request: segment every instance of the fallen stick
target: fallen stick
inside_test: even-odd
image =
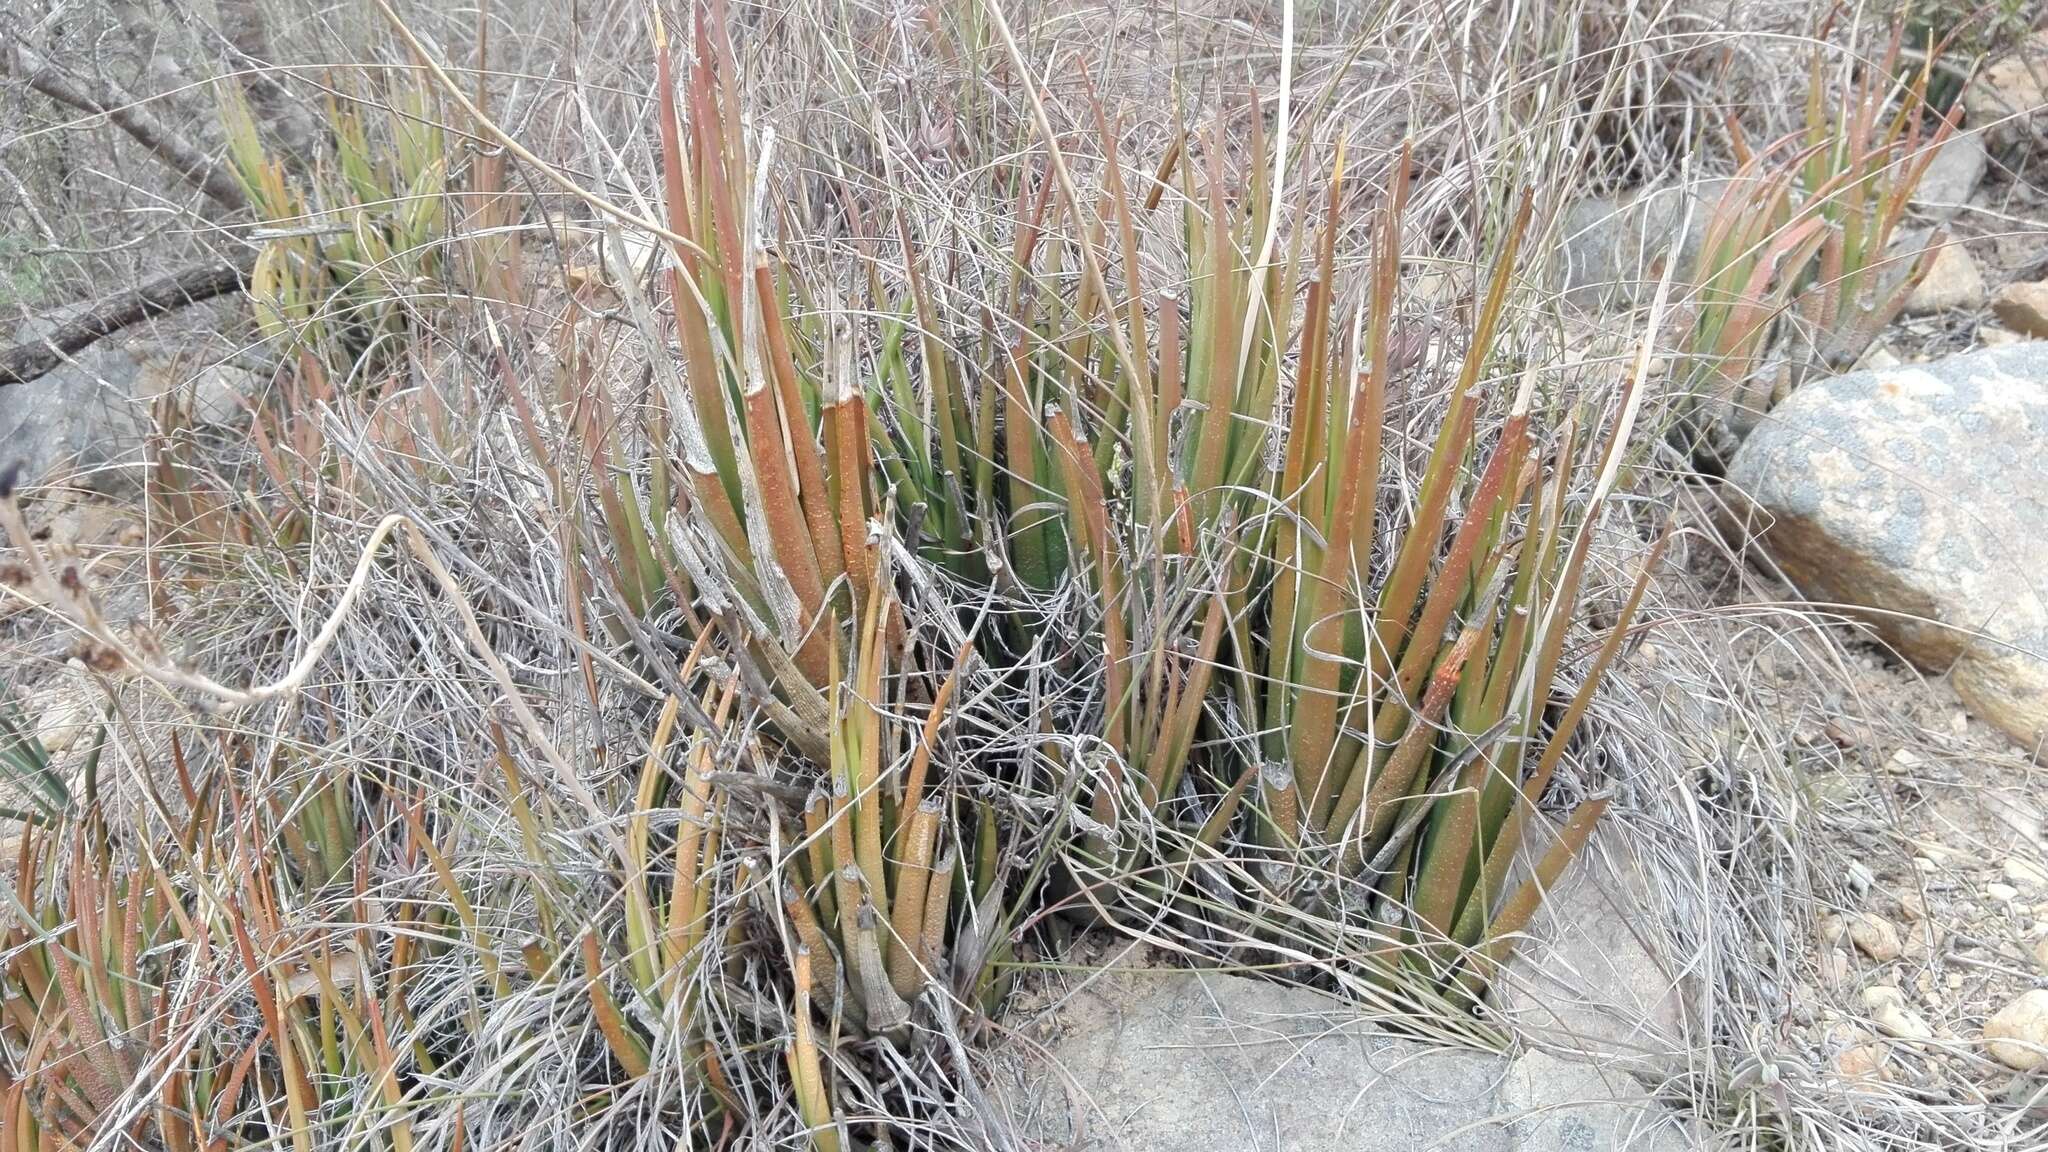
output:
[[[245,262],[188,268],[157,278],[107,301],[41,336],[0,351],[0,387],[28,382],[57,367],[68,356],[126,328],[169,311],[240,290],[248,282],[249,268]]]

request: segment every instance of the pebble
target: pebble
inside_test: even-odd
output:
[[[2034,943],[2033,954],[2036,963],[2044,970],[2048,970],[2048,936]]]
[[[1903,991],[1894,986],[1876,985],[1864,989],[1863,1002],[1879,1030],[1886,1035],[1902,1040],[1917,1041],[1933,1038],[1933,1030],[1920,1015],[1907,1007]]]
[[[1986,64],[1964,91],[1962,101],[1970,125],[1993,135],[2001,144],[2025,139],[2035,131],[2034,113],[2048,104],[2039,59],[2044,49],[2048,49],[2048,33],[2037,31],[2007,54]]]
[[[31,695],[24,703],[25,710],[33,722],[35,735],[45,750],[52,754],[65,752],[91,734],[96,719],[91,704],[68,683],[56,682]]]
[[[1991,1055],[2001,1063],[2018,1071],[2029,1072],[2048,1068],[2048,989],[2035,989],[2024,994],[1991,1017],[1985,1024],[1984,1033]]]
[[[1905,954],[1911,959],[1923,959],[1932,956],[1937,949],[1939,938],[1938,926],[1933,922],[1923,922],[1912,929],[1904,938]]]
[[[1865,742],[1864,736],[1858,729],[1843,724],[1831,718],[1822,725],[1822,735],[1842,748],[1858,748],[1863,746]]]
[[[1819,965],[1823,981],[1831,987],[1847,983],[1851,972],[1850,957],[1842,948],[1834,947],[1820,953]],[[2048,946],[2048,941],[2044,941],[2044,946]]]
[[[1830,917],[1828,923],[1824,925],[1824,936],[1832,943],[1839,943],[1845,936],[1860,951],[1875,961],[1882,963],[1898,958],[1903,950],[1902,940],[1896,927],[1888,919],[1868,913],[1857,912],[1838,917]]]
[[[1927,909],[1925,897],[1918,887],[1906,889],[1898,898],[1901,917],[1910,922],[1919,922],[1927,919]]]
[[[2048,870],[2044,870],[2042,866],[2027,860],[2016,858],[2009,858],[2004,862],[2003,870],[2006,880],[2015,885],[2025,888],[2035,888],[2048,886]]]
[[[1993,311],[2001,322],[2008,328],[2023,335],[2037,338],[2048,336],[2048,282],[2015,282],[2001,288],[1993,301]]]
[[[2016,899],[2019,895],[2018,889],[2008,884],[1993,882],[1985,885],[1985,893],[1991,900],[2001,903],[2008,903]]]
[[[1976,336],[1979,343],[1986,347],[2002,347],[2025,342],[2028,337],[1995,324],[1982,324],[1977,328]]]
[[[1915,977],[1914,986],[1921,999],[1927,1006],[1938,1009],[1942,1003],[1942,998],[1934,983],[1931,973],[1923,970]]]
[[[1927,315],[1952,310],[1973,310],[1982,307],[1987,291],[1983,276],[1968,251],[1960,243],[1945,243],[1931,256],[1923,279],[1911,291],[1903,308],[1904,314],[1911,316]]]
[[[1881,1043],[1871,1041],[1852,1045],[1838,1052],[1833,1061],[1838,1073],[1847,1078],[1864,1080],[1882,1078],[1888,1058],[1888,1051]]]
[[[2001,822],[2026,843],[2048,848],[2042,841],[2043,816],[2039,809],[2024,799],[2011,793],[1997,793],[1993,802],[1992,812]]]

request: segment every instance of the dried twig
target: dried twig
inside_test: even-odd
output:
[[[247,261],[187,268],[155,279],[105,301],[86,312],[60,324],[46,335],[0,350],[0,387],[28,382],[54,369],[67,357],[133,325],[174,310],[240,290],[247,282],[250,269]]]
[[[224,208],[236,212],[249,206],[245,192],[232,173],[212,160],[204,151],[155,116],[145,102],[105,82],[96,88],[34,50],[17,34],[10,33],[0,43],[0,65],[22,77],[33,89],[66,106],[105,118],[161,159],[181,179]]]

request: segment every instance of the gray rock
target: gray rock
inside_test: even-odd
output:
[[[1656,921],[1641,910],[1656,906],[1642,877],[1626,866],[1630,856],[1611,829],[1601,829],[1547,894],[1524,939],[1490,991],[1492,1012],[1532,1046],[1613,1069],[1661,1075],[1684,1066],[1693,1044],[1683,995],[1682,964]],[[1540,853],[1547,843],[1529,845],[1531,853]]]
[[[1502,1082],[1498,1113],[1507,1121],[1519,1152],[1686,1152],[1704,1143],[1674,1113],[1646,1097],[1640,1085],[1627,1074],[1589,1064],[1564,1060],[1542,1052],[1528,1052],[1515,1059]]]
[[[1957,132],[1936,152],[1923,173],[1913,199],[1913,206],[1924,215],[1936,221],[1948,221],[1968,204],[1987,170],[1988,158],[1982,133],[1977,131]]]
[[[1474,1152],[1682,1152],[1702,1146],[1691,1124],[1658,1103],[1627,1073],[1529,1051],[1515,1059],[1390,1035],[1344,1004],[1324,994],[1226,974],[1141,968],[1106,972],[1056,1007],[1057,1032],[1043,1050],[1033,1049],[1007,1082],[1004,1104],[1027,1146],[1063,1147],[1078,1152],[1208,1152],[1217,1148],[1255,1152],[1320,1152],[1324,1150]]]
[[[261,381],[255,372],[232,364],[216,363],[201,366],[188,375],[181,376],[159,372],[150,378],[150,386],[157,388],[155,396],[171,390],[177,393],[195,423],[208,426],[226,426],[240,423],[247,415],[249,402],[260,393]]]
[[[1586,309],[1607,305],[1627,308],[1649,300],[1668,262],[1677,254],[1673,274],[1680,284],[1689,281],[1712,213],[1727,185],[1726,180],[1708,180],[1690,184],[1639,190],[1614,198],[1587,199],[1569,206],[1562,219],[1557,275],[1568,302]]]
[[[256,394],[260,383],[255,373],[230,364],[201,362],[181,348],[156,346],[144,341],[111,339],[86,348],[49,373],[26,383],[0,388],[0,465],[20,461],[28,483],[54,479],[70,470],[76,484],[104,493],[131,487],[139,480],[133,465],[140,460],[140,448],[149,429],[153,403],[168,394],[176,394],[199,424],[233,424],[243,412],[243,399]],[[32,339],[38,328],[31,323],[16,331],[15,341]]]
[[[1435,1149],[1444,1152],[1506,1152],[1513,1147],[1506,1124],[1489,1121],[1506,1062],[1499,1056],[1377,1034],[1357,1013],[1318,993],[1230,975],[1161,969],[1106,973],[1060,1008],[1061,1032],[1046,1052],[1054,1068],[1038,1061],[1010,1092],[1010,1113],[1031,1138],[1078,1151],[1209,1152],[1214,1149],[1304,1152],[1345,1149]]]
[[[1849,606],[1906,657],[1932,672],[1947,672],[1966,705],[2038,755],[2048,739],[2048,465],[2048,344],[2031,342],[1963,354],[1925,365],[1853,373],[1809,382],[1765,419],[1732,460],[1728,477],[1744,531],[1755,534],[1790,579],[1812,600]]]
[[[146,413],[131,400],[143,367],[124,347],[104,342],[75,355],[73,360],[36,379],[0,390],[0,463],[20,462],[29,482],[50,478],[67,464],[78,469],[82,483],[106,492],[122,486],[108,466],[120,460],[141,440]],[[28,339],[33,333],[25,329],[16,339]]]

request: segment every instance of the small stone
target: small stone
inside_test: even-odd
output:
[[[2020,887],[2030,889],[2048,886],[2048,871],[2040,865],[2028,860],[2015,857],[2006,860],[2003,866],[2003,873],[2007,881]]]
[[[1836,947],[1827,949],[1820,953],[1819,965],[1823,981],[1831,987],[1846,984],[1851,973],[1850,960],[1847,952],[1843,948]]]
[[[1983,307],[1987,292],[1985,281],[1974,260],[1962,245],[1952,242],[1943,244],[1933,252],[1922,279],[1909,294],[1903,310],[1906,315],[1927,315],[1956,310],[1974,310]]]
[[[1991,810],[1998,820],[2026,843],[2042,845],[2043,816],[2038,809],[2022,797],[2007,793],[1996,794]]]
[[[2039,57],[2048,50],[2048,32],[2038,32],[2012,53],[1988,64],[1962,93],[1969,127],[1989,134],[1995,146],[2004,146],[2026,139],[2035,126],[2030,122],[2043,107],[2048,107],[2048,92],[2044,92],[2043,80],[2048,74]]]
[[[2024,343],[2028,340],[2026,336],[1995,324],[1985,323],[1978,326],[1976,336],[1979,343],[1988,348],[1995,348]]]
[[[1914,856],[1915,869],[1924,874],[1933,874],[1937,872],[1940,866],[1930,857],[1924,855]]]
[[[1926,920],[1928,912],[1925,897],[1918,887],[1906,889],[1898,898],[1900,913],[1905,920],[1915,923]]]
[[[1847,1078],[1861,1080],[1882,1079],[1889,1053],[1881,1043],[1869,1042],[1846,1047],[1835,1055],[1834,1064],[1838,1073]]]
[[[2033,950],[2033,955],[2036,962],[2043,970],[2048,970],[2048,937],[2045,937],[2035,943]]]
[[[56,682],[30,695],[24,703],[25,712],[34,726],[34,734],[46,752],[56,754],[67,751],[91,733],[94,722],[93,708],[68,683]]]
[[[1999,903],[2009,903],[2018,897],[2019,890],[2010,885],[1993,881],[1985,886],[1985,893],[1988,898]]]
[[[1897,927],[1887,919],[1868,913],[1855,913],[1846,918],[1846,934],[1857,949],[1881,964],[1897,958],[1904,950]]]
[[[1616,198],[1590,198],[1570,204],[1563,213],[1561,242],[1555,253],[1555,269],[1568,300],[1577,307],[1594,308],[1605,302],[1625,306],[1647,299],[1667,265],[1681,281],[1692,273],[1714,209],[1727,186],[1726,180],[1703,180],[1690,185],[1676,184],[1644,189]]]
[[[2018,1071],[2030,1072],[2048,1068],[2048,989],[2035,989],[2024,994],[1991,1017],[1985,1024],[1984,1033],[1991,1055],[2001,1063]]]
[[[1924,766],[1926,760],[1910,748],[1901,747],[1895,750],[1888,758],[1885,765],[1886,769],[1893,774],[1910,776]]]
[[[1915,1041],[1931,1039],[1934,1033],[1925,1020],[1907,1006],[1903,992],[1895,986],[1877,985],[1864,989],[1863,999],[1866,1009],[1870,1011],[1873,1021],[1881,1032],[1897,1039]]]
[[[1871,347],[1864,355],[1858,366],[1867,370],[1884,370],[1898,367],[1904,362],[1887,345],[1879,344]],[[1906,309],[1911,309],[1911,296]]]
[[[1914,204],[1919,211],[1937,220],[1949,220],[1965,207],[1981,181],[1988,166],[1988,155],[1981,133],[1974,131],[1958,132],[1938,149],[1928,163],[1914,192]]]
[[[2020,334],[2035,338],[2048,337],[2048,282],[2015,282],[2000,289],[1993,303],[1993,312],[2005,326]]]
[[[1904,954],[1908,959],[1921,960],[1929,958],[1937,951],[1938,941],[1938,926],[1930,920],[1916,925],[1904,937]]]
[[[1934,1035],[1933,1030],[1919,1013],[1902,1006],[1887,1006],[1874,1013],[1874,1021],[1883,1033],[1896,1039],[1913,1042],[1931,1040]]]

